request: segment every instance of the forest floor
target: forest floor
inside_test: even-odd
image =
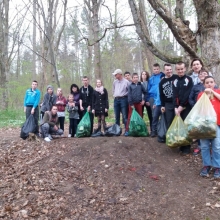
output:
[[[20,128],[1,128],[0,134],[0,219],[35,219],[44,220],[48,219],[111,220],[145,220],[149,219],[190,220],[220,220],[220,181],[212,178],[203,178],[198,175],[202,165],[200,156],[181,156],[177,149],[171,150],[164,144],[158,143],[156,138],[112,137],[88,138],[58,138],[48,143],[42,140],[30,142],[19,138]]]

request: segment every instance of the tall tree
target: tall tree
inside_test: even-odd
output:
[[[196,57],[200,57],[204,62],[206,66],[210,68],[213,73],[217,78],[217,74],[220,70],[220,50],[218,49],[220,45],[220,31],[219,27],[220,23],[220,5],[219,1],[215,0],[205,1],[207,0],[193,0],[194,5],[196,9],[196,14],[198,22],[198,29],[195,33],[191,30],[189,25],[190,21],[184,19],[183,12],[183,1],[179,0],[176,0],[176,8],[174,16],[169,9],[165,4],[164,1],[156,0],[147,0],[151,6],[155,11],[163,20],[167,25],[172,33],[177,42],[181,45],[185,52],[185,57],[177,57],[169,55],[166,50],[165,52],[159,50],[152,42],[147,33],[147,28],[143,16],[140,12],[140,10],[137,6],[135,0],[128,0],[136,27],[136,31],[144,43],[145,47],[149,48],[154,55],[166,62],[175,63],[180,60],[186,61],[189,63],[191,59]],[[201,47],[201,54],[200,54],[197,47]]]
[[[87,7],[92,14],[92,29],[93,35],[94,53],[94,72],[95,78],[102,78],[101,61],[100,45],[99,36],[100,32],[99,19],[99,12],[102,1],[103,0],[84,0],[85,3]]]
[[[8,54],[9,34],[9,0],[2,0],[0,3],[0,85],[1,95],[0,100],[2,104],[2,108],[5,109],[8,107],[7,85],[7,76],[9,72],[9,65]]]

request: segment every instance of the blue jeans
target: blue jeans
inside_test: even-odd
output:
[[[220,168],[220,126],[217,125],[216,136],[216,138],[212,139],[200,139],[200,144],[201,142],[200,148],[201,146],[201,151],[203,163],[204,166],[212,166],[216,168]],[[211,142],[212,153],[211,155],[210,151],[210,144]]]
[[[122,113],[123,121],[123,122],[126,128],[126,126],[128,115],[128,99],[127,97],[123,97],[121,98],[115,98],[114,101],[114,107],[115,119],[115,123],[119,125],[120,127],[120,113]]]
[[[152,131],[157,131],[157,127],[160,115],[161,115],[161,105],[159,105],[155,107],[153,113],[152,129]]]

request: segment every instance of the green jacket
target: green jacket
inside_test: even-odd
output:
[[[42,120],[41,125],[42,125],[46,123],[47,123],[51,126],[53,127],[56,126],[54,125],[59,126],[58,115],[56,115],[55,121],[51,121],[52,119],[52,115],[50,111],[46,111]]]

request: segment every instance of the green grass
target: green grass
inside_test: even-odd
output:
[[[0,110],[0,117],[1,115],[0,124],[0,128],[5,127],[21,127],[22,125],[25,121],[25,113],[23,112],[23,108],[19,108],[17,109],[12,109],[4,110]],[[106,122],[109,124],[114,124],[115,122],[114,110],[113,105],[113,100],[110,100],[108,115],[108,117],[106,117]],[[144,121],[145,121],[147,125],[149,125],[149,121],[146,110],[145,108],[144,115]],[[69,123],[68,116],[68,112],[66,112],[66,116],[65,123]],[[95,117],[94,122],[97,123],[97,119]],[[122,120],[121,118],[121,122],[122,124]]]
[[[21,127],[21,126],[25,121],[25,114],[22,107],[22,109],[17,108],[19,109],[15,109],[1,110],[0,113],[1,117],[0,124],[0,128],[5,127]]]

